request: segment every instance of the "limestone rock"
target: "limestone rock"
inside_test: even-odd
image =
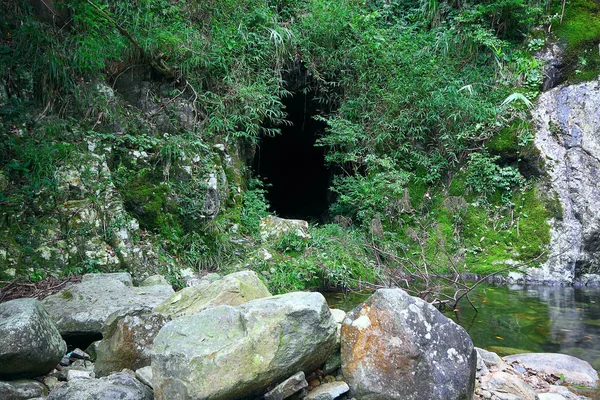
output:
[[[60,335],[59,331],[44,307],[39,301],[32,299],[18,299],[0,304],[0,379],[11,379],[40,376],[49,372],[60,362],[66,351],[66,345]]]
[[[96,376],[101,377],[127,369],[135,370],[150,365],[151,354],[154,338],[169,319],[159,314],[154,313],[149,310],[136,310],[124,316],[116,315],[108,320],[103,329],[103,338],[98,345],[95,367]]]
[[[470,338],[464,329],[441,314],[431,305],[419,299],[410,296],[400,289],[380,289],[365,302],[347,315],[342,330],[342,371],[354,397],[372,400],[408,399],[412,400],[429,399],[471,399],[474,389],[477,357]]]
[[[142,309],[150,309],[155,307],[173,294],[173,289],[167,285],[158,285],[138,288],[126,286],[122,281],[105,275],[84,280],[79,284],[72,285],[53,295],[46,297],[43,302],[57,325],[62,335],[66,337],[87,336],[100,336],[104,322],[114,313],[124,315],[131,310]]]
[[[109,399],[132,400],[152,400],[153,398],[151,389],[136,379],[131,372],[122,372],[98,379],[77,379],[57,388],[51,392],[47,400],[104,400]]]
[[[343,394],[349,391],[349,387],[347,383],[340,381],[337,382],[327,383],[319,386],[309,393],[305,400],[333,400],[337,398]]]
[[[261,218],[259,230],[262,240],[277,239],[289,234],[295,235],[301,239],[310,239],[310,235],[308,232],[308,222],[303,220],[285,219],[272,216]]]
[[[600,80],[575,85],[558,87],[539,95],[537,106],[532,115],[538,128],[534,142],[540,153],[540,159],[545,161],[545,169],[549,176],[550,187],[548,192],[560,202],[554,217],[551,221],[551,240],[548,260],[541,269],[533,268],[527,270],[529,280],[556,281],[572,281],[575,276],[586,273],[600,273],[600,248],[597,244],[600,230],[600,152]]]
[[[298,371],[312,371],[322,364],[335,346],[335,323],[322,294],[298,292],[255,300],[237,307],[221,306],[210,308],[196,315],[181,317],[168,323],[161,329],[154,342],[154,353],[152,358],[153,382],[156,399],[170,399],[175,392],[184,398],[219,400],[233,400],[261,394],[267,387],[285,379]]]
[[[575,385],[583,385],[589,387],[596,387],[598,382],[598,374],[591,366],[588,362],[569,355],[550,353],[526,353],[503,357],[504,362],[510,363],[517,361],[525,367],[539,373],[549,374],[553,374],[557,376],[564,376],[566,382]]]
[[[234,306],[242,304],[252,300],[271,296],[271,294],[255,272],[251,271],[242,271],[228,275],[221,279],[215,281],[208,286],[190,287],[185,288],[172,295],[155,309],[156,312],[167,316],[175,317],[186,315],[194,315],[208,308],[220,305],[229,305]]]
[[[483,378],[482,383],[482,388],[492,393],[500,400],[537,400],[538,398],[536,393],[526,382],[514,375],[503,372],[497,372]]]
[[[15,381],[0,381],[0,399],[5,400],[24,400],[45,396],[49,393],[43,383],[33,380],[17,380]]]
[[[286,399],[301,390],[307,387],[308,385],[307,381],[305,380],[305,376],[304,372],[300,371],[276,386],[276,387],[264,395],[264,400],[282,400]]]

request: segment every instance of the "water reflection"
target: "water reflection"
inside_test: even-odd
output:
[[[554,286],[500,286],[482,285],[471,294],[471,298],[478,308],[478,312],[472,309],[467,302],[460,304],[457,311],[449,310],[444,311],[445,315],[453,319],[467,330],[471,336],[475,345],[495,351],[502,355],[523,351],[544,352],[557,352],[572,355],[589,361],[596,369],[600,369],[600,288],[581,288]],[[347,296],[339,293],[326,294],[330,305],[349,311],[368,297],[369,293],[353,293]]]

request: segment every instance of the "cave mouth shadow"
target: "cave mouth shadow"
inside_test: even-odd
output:
[[[330,172],[325,162],[325,148],[315,146],[317,139],[323,135],[326,126],[324,122],[315,120],[313,116],[318,115],[319,109],[312,93],[299,91],[291,96],[282,100],[287,114],[287,119],[292,125],[278,126],[282,134],[271,137],[264,136],[258,145],[253,164],[254,170],[267,186],[267,199],[271,207],[271,211],[283,218],[298,219],[323,222],[327,218],[328,204],[328,189],[330,182]]]

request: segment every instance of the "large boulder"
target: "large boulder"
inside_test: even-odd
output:
[[[422,300],[410,296],[400,289],[380,289],[364,303],[348,314],[342,328],[342,371],[354,397],[367,400],[401,399],[408,400],[430,399],[443,400],[471,399],[474,388],[477,357],[471,339],[464,329],[445,317],[431,305]]]
[[[154,354],[152,358],[153,382],[156,399],[171,399],[174,392],[181,399],[233,400],[262,394],[267,387],[282,381],[298,371],[311,372],[323,363],[335,346],[336,324],[322,295],[318,293],[292,293],[256,300],[237,307],[221,306],[208,309],[196,315],[182,317],[168,323],[161,329],[154,342]]]
[[[61,334],[66,338],[86,337],[90,339],[100,338],[103,325],[112,314],[124,315],[133,310],[144,309],[152,309],[173,294],[173,289],[167,285],[158,285],[143,287],[132,287],[124,283],[124,275],[116,277],[111,274],[97,274],[92,277],[84,277],[81,283],[72,285],[53,295],[46,297],[43,302],[57,325]]]
[[[534,143],[540,153],[539,159],[544,160],[549,186],[545,191],[556,204],[554,217],[550,220],[551,228],[551,239],[547,260],[541,268],[531,268],[527,270],[529,280],[558,281],[572,281],[574,277],[588,273],[600,274],[600,248],[598,241],[600,232],[600,153],[600,81],[593,81],[574,85],[557,87],[540,95],[535,110],[531,113],[537,129]]]
[[[65,385],[58,387],[50,393],[46,400],[105,400],[109,399],[132,400],[153,400],[152,390],[147,386],[136,379],[132,371],[127,372],[122,372],[98,379],[77,379],[70,381]],[[171,398],[179,398],[176,393],[173,393]]]
[[[127,369],[135,370],[150,365],[151,355],[154,338],[169,319],[159,314],[154,313],[149,310],[136,310],[124,316],[114,315],[108,320],[103,329],[103,338],[96,347],[95,375],[101,377]]]
[[[208,308],[220,305],[227,305],[234,306],[242,304],[252,300],[271,296],[271,294],[255,272],[251,271],[242,271],[225,276],[223,279],[218,280],[207,286],[189,287],[185,288],[171,296],[156,308],[155,311],[166,316],[175,317],[187,315],[194,315]]]
[[[508,363],[518,362],[524,367],[537,373],[560,376],[564,376],[566,382],[573,385],[581,385],[589,387],[596,387],[599,379],[598,374],[588,362],[569,355],[552,353],[527,353],[507,356],[502,359]]]
[[[0,379],[12,379],[41,376],[49,372],[60,362],[66,351],[66,346],[56,326],[41,303],[33,299],[18,299],[0,304]]]

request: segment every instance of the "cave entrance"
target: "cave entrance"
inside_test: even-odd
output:
[[[328,190],[330,174],[324,160],[324,148],[315,146],[316,140],[323,134],[326,124],[313,118],[318,112],[318,104],[311,93],[304,93],[300,92],[282,100],[288,115],[287,120],[293,124],[289,126],[280,126],[281,134],[274,137],[263,137],[257,149],[254,165],[255,171],[269,187],[267,197],[272,211],[283,218],[287,218],[311,220],[323,220],[328,208]]]

